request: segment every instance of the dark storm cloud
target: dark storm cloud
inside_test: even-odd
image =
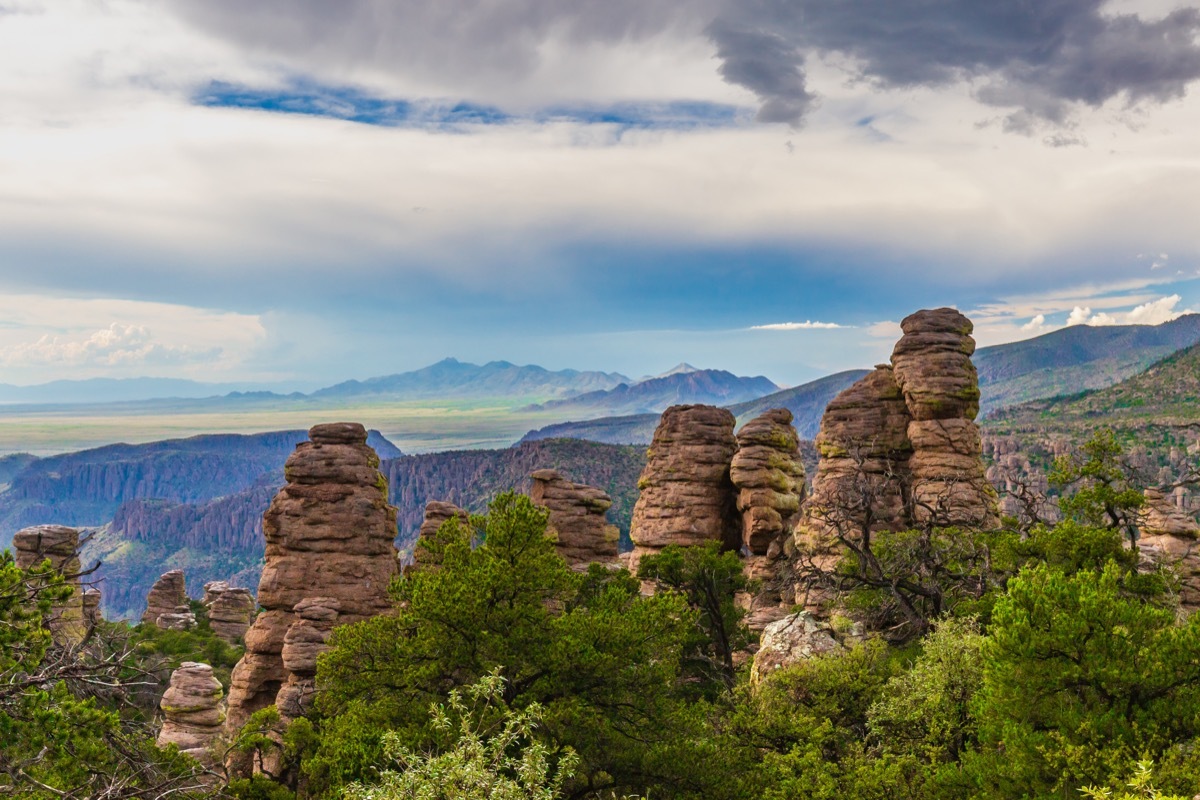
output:
[[[550,39],[578,45],[641,42],[663,35],[707,36],[715,46],[723,79],[754,92],[761,102],[760,120],[799,124],[817,100],[806,80],[806,58],[829,55],[848,56],[854,78],[880,88],[935,87],[970,80],[981,103],[1015,110],[1006,127],[1010,130],[1030,129],[1037,121],[1064,122],[1075,105],[1098,106],[1109,100],[1164,102],[1179,98],[1200,75],[1200,7],[1181,8],[1160,19],[1102,14],[1103,0],[583,0],[567,3],[557,0],[458,0],[257,0],[171,0],[185,16],[204,27],[245,44],[313,66],[369,67],[411,72],[475,89],[522,78],[537,66],[541,49]]]

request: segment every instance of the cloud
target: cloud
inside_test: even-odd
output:
[[[1045,323],[1046,322],[1045,315],[1041,314],[1037,314],[1027,323],[1021,326],[1021,331],[1039,333],[1047,329]]]
[[[223,353],[220,347],[202,349],[186,346],[170,346],[154,341],[146,326],[115,323],[84,337],[65,337],[44,335],[34,342],[14,344],[0,349],[0,364],[10,367],[93,367],[148,367],[175,364],[213,362]]]
[[[1097,108],[1118,97],[1130,105],[1178,100],[1200,76],[1200,9],[1190,4],[1155,18],[1128,11],[1109,13],[1104,0],[989,0],[841,0],[586,0],[569,4],[554,0],[521,0],[500,3],[466,0],[451,16],[439,0],[344,0],[340,2],[277,0],[173,0],[169,5],[186,19],[208,31],[309,69],[420,81],[456,93],[476,96],[507,83],[532,82],[558,58],[603,48],[683,45],[705,35],[716,50],[719,74],[730,83],[752,91],[760,100],[759,120],[800,124],[817,104],[817,93],[808,85],[815,61],[835,61],[859,86],[883,89],[969,85],[978,102],[1012,110],[1005,127],[1030,133],[1041,121],[1064,124],[1075,107]],[[1052,147],[1080,143],[1076,137],[1050,137]]]
[[[1175,319],[1185,314],[1194,313],[1191,309],[1177,309],[1182,298],[1178,293],[1136,306],[1128,312],[1110,313],[1102,313],[1094,315],[1087,320],[1088,325],[1158,325]]]
[[[800,330],[825,329],[841,329],[854,326],[848,326],[835,323],[813,321],[809,320],[804,322],[788,322],[767,324],[751,326],[749,330],[793,331]]]

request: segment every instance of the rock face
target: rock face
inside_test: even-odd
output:
[[[820,459],[811,497],[806,501],[794,541],[814,565],[828,570],[842,554],[836,538],[860,537],[868,531],[899,530],[924,525],[994,527],[999,523],[998,499],[984,472],[980,434],[974,419],[978,411],[977,375],[970,358],[975,348],[970,320],[952,308],[919,311],[902,321],[903,336],[894,348],[891,365],[883,365],[833,399],[824,414],[817,442]],[[798,601],[814,607],[824,599],[798,587]]]
[[[335,598],[316,597],[305,599],[296,605],[293,610],[297,618],[290,626],[285,636],[281,655],[284,668],[288,674],[288,681],[280,690],[276,699],[277,708],[285,719],[292,719],[305,715],[309,709],[315,690],[315,676],[317,669],[317,656],[326,649],[329,635],[338,620],[341,603]]]
[[[81,564],[78,556],[79,534],[78,529],[57,525],[40,525],[19,530],[13,537],[14,561],[19,568],[26,569],[35,566],[48,559],[52,569],[61,574],[74,590],[70,596],[53,607],[49,620],[50,629],[55,640],[61,643],[76,643],[82,640],[86,632],[83,597],[80,584]]]
[[[214,764],[216,755],[211,748],[221,736],[225,713],[222,703],[223,692],[220,682],[214,677],[212,668],[206,664],[195,662],[185,662],[171,674],[169,686],[160,703],[165,720],[157,739],[159,748],[175,743],[180,750],[207,765]]]
[[[811,613],[801,611],[768,624],[763,631],[758,652],[754,656],[750,677],[752,684],[758,684],[776,670],[805,659],[842,649],[842,645],[837,640],[828,625],[816,619]]]
[[[459,519],[464,525],[469,523],[469,513],[451,502],[431,501],[425,506],[424,521],[420,527],[417,541],[413,547],[411,562],[405,565],[403,570],[406,575],[415,570],[436,567],[441,558],[426,546],[437,534],[442,525],[450,519]]]
[[[87,625],[95,625],[104,620],[100,608],[102,597],[101,593],[98,589],[92,588],[87,588],[82,595],[84,620]]]
[[[981,458],[982,447],[979,429],[974,421],[980,407],[977,371],[969,358],[975,349],[971,321],[951,308],[917,312],[901,322],[904,335],[896,345],[891,359],[896,379],[911,418],[906,432],[914,450],[908,464],[913,513],[917,521],[933,520],[938,525],[964,525],[993,527],[998,524],[997,495],[986,479]]]
[[[1137,543],[1143,562],[1149,565],[1167,565],[1174,571],[1180,581],[1179,596],[1181,607],[1190,612],[1200,609],[1200,526],[1188,510],[1173,502],[1174,498],[1156,489],[1146,489],[1146,502]]]
[[[566,480],[556,470],[545,469],[532,472],[530,497],[533,503],[549,510],[548,532],[555,537],[557,550],[574,570],[586,571],[590,563],[616,565],[618,558],[619,532],[617,527],[608,523],[605,514],[612,505],[612,499],[600,489]]]
[[[190,613],[186,591],[184,573],[180,570],[172,570],[162,575],[153,585],[147,598],[147,607],[141,619],[142,623],[153,624],[161,628],[178,627],[182,622],[176,618]],[[193,626],[195,621],[193,616]]]
[[[256,606],[255,598],[249,590],[244,588],[231,587],[224,580],[205,583],[203,603],[207,608],[211,629],[222,639],[230,643],[236,643],[244,637],[253,619]]]
[[[663,413],[647,456],[647,464],[638,483],[641,493],[634,508],[631,526],[631,538],[635,547],[629,563],[635,573],[640,558],[674,544],[688,546],[716,540],[732,550],[740,546],[741,522],[734,501],[734,488],[730,478],[730,463],[738,447],[734,432],[735,418],[729,410],[701,405],[681,405],[669,408]]]
[[[799,438],[792,424],[793,416],[789,409],[770,410],[745,424],[737,434],[738,449],[731,461],[730,476],[737,493],[736,506],[742,521],[741,548],[748,577],[759,582],[761,588],[755,595],[739,599],[748,611],[745,622],[752,630],[762,630],[766,624],[786,616],[794,599],[785,590],[785,547],[805,493],[806,476],[799,454]]]
[[[340,605],[338,623],[354,622],[389,610],[388,586],[398,567],[393,541],[396,535],[396,511],[387,504],[387,485],[378,470],[379,459],[366,442],[367,430],[353,422],[316,425],[309,432],[310,441],[299,444],[285,466],[286,485],[276,495],[264,516],[265,563],[258,591],[258,603],[263,609],[245,636],[246,652],[232,674],[227,730],[236,731],[252,713],[276,702],[277,694],[292,678],[282,656],[290,628],[301,618],[295,609],[306,599],[317,598]]]

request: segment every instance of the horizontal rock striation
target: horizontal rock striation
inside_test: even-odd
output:
[[[729,410],[701,405],[681,405],[669,408],[663,413],[647,456],[647,464],[638,483],[641,493],[634,507],[631,529],[634,552],[629,565],[635,573],[641,556],[658,552],[668,545],[694,545],[715,540],[731,550],[740,545],[741,521],[735,505],[733,485],[730,478],[730,463],[738,447],[734,431],[735,419]]]
[[[222,702],[223,688],[208,664],[196,662],[183,662],[180,667],[172,672],[169,685],[160,702],[164,722],[157,739],[158,747],[176,745],[180,750],[207,765],[214,764],[218,756],[212,749],[221,737],[225,714]]]
[[[78,554],[79,542],[79,533],[77,529],[60,525],[39,525],[22,529],[15,534],[13,540],[15,566],[26,570],[48,560],[52,569],[60,574],[73,589],[72,594],[52,607],[48,623],[55,641],[62,643],[77,643],[85,637],[87,627],[84,611],[84,601],[80,582],[81,566]]]
[[[612,499],[600,489],[566,480],[557,470],[545,469],[532,472],[530,497],[533,503],[547,509],[549,513],[548,533],[554,537],[557,550],[574,570],[585,571],[593,563],[616,566],[618,562],[619,529],[607,522],[606,513],[612,505]]]
[[[256,601],[249,589],[229,586],[227,582],[217,581],[205,584],[203,603],[207,608],[210,627],[217,636],[230,643],[237,643],[243,639],[255,615]]]
[[[277,702],[277,695],[290,680],[283,654],[289,630],[301,618],[295,609],[312,597],[339,605],[339,623],[351,623],[389,610],[388,586],[398,567],[394,545],[396,511],[387,504],[387,484],[378,470],[379,458],[366,443],[367,432],[361,425],[350,423],[317,424],[288,459],[285,469],[287,484],[278,492],[264,516],[265,564],[257,595],[262,610],[245,636],[246,652],[232,674],[227,730],[236,731],[253,712]],[[233,762],[233,770],[244,772],[249,765]]]

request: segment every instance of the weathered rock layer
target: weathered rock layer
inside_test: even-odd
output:
[[[290,628],[303,618],[296,610],[305,601],[320,598],[326,609],[337,603],[339,624],[354,622],[389,610],[388,585],[398,568],[393,542],[396,532],[395,510],[387,504],[386,483],[378,471],[379,459],[366,442],[367,432],[360,424],[335,423],[315,426],[309,432],[310,441],[299,444],[285,466],[286,485],[276,495],[264,516],[265,562],[257,599],[262,610],[245,636],[246,652],[232,674],[227,729],[237,730],[253,712],[276,702],[281,689],[293,678],[285,662],[284,650]]]
[[[84,601],[80,583],[81,564],[78,555],[79,533],[77,529],[59,525],[40,525],[23,529],[15,534],[13,540],[14,558],[17,567],[28,570],[48,559],[52,569],[59,573],[73,589],[70,596],[54,605],[49,618],[49,627],[56,641],[74,643],[83,640],[87,627],[84,611]]]
[[[220,581],[205,583],[203,603],[207,608],[210,625],[214,633],[227,642],[235,643],[242,639],[248,630],[253,619],[256,606],[255,598],[248,588],[229,587],[228,582]]]
[[[618,560],[619,528],[607,522],[605,514],[612,505],[612,499],[600,489],[566,480],[556,470],[544,469],[532,472],[530,497],[533,503],[546,508],[549,512],[548,533],[555,538],[557,551],[575,570],[586,570],[591,563],[616,565]]]
[[[152,587],[147,598],[147,607],[141,619],[142,623],[155,625],[161,628],[181,627],[183,621],[176,618],[190,613],[186,591],[185,576],[182,570],[172,570],[161,575]]]
[[[164,722],[157,739],[159,748],[175,743],[180,750],[205,764],[211,765],[215,760],[213,746],[221,736],[225,713],[222,702],[223,690],[219,681],[214,677],[212,668],[207,663],[185,662],[171,674],[169,687],[161,699],[160,706],[164,716]]]

